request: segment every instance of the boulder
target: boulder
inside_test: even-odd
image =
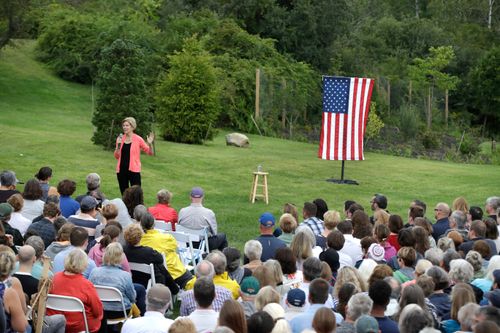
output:
[[[230,145],[238,147],[249,147],[249,140],[247,136],[243,134],[239,133],[233,133],[226,135],[226,145]]]

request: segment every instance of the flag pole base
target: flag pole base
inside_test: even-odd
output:
[[[359,185],[359,183],[358,182],[354,180],[344,179],[338,179],[330,178],[325,180],[328,182],[331,182],[337,184],[357,185]]]

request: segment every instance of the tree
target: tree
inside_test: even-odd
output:
[[[427,101],[426,105],[427,123],[427,128],[431,129],[432,122],[433,89],[437,86],[439,88],[445,90],[454,90],[459,82],[458,78],[444,72],[445,69],[455,57],[453,49],[451,46],[441,46],[436,48],[432,47],[429,49],[430,53],[428,57],[424,58],[415,58],[412,65],[409,66],[409,74],[410,78],[415,85],[417,89],[427,90]],[[447,113],[448,106],[446,103],[445,109]]]
[[[148,112],[149,106],[145,83],[145,61],[143,52],[137,45],[127,40],[117,39],[110,46],[103,49],[101,53],[101,59],[98,69],[98,83],[99,92],[96,109],[93,115],[92,122],[96,129],[92,138],[94,143],[111,149],[114,145],[116,136],[121,132],[121,120],[129,116],[134,117],[138,125],[136,132],[143,137],[150,132],[152,115]]]
[[[477,66],[472,70],[471,77],[471,82],[470,89],[474,97],[473,101],[476,107],[479,111],[479,115],[483,120],[484,127],[486,127],[488,118],[490,118],[490,123],[495,127],[500,118],[497,111],[500,109],[500,99],[499,95],[500,87],[500,47],[498,46],[493,48],[482,58]],[[498,131],[497,127],[495,130]]]
[[[31,0],[0,0],[0,49],[5,46],[9,42],[11,38],[15,37],[16,33],[20,30],[23,16]]]
[[[215,68],[213,67],[211,57],[202,47],[196,36],[186,40],[182,50],[169,57],[170,68],[165,78],[160,82],[157,92],[156,101],[159,124],[164,138],[178,142],[200,144],[205,140],[212,139],[216,132],[215,125],[220,109]]]

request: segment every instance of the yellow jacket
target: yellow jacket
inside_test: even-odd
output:
[[[165,234],[161,233],[157,230],[151,229],[146,232],[143,236],[140,242],[140,245],[150,247],[159,252],[163,254],[165,258],[167,269],[171,275],[174,280],[182,275],[186,272],[186,268],[181,261],[179,256],[177,252],[177,242],[173,236],[169,234]]]
[[[239,298],[239,293],[240,287],[238,283],[234,280],[233,280],[229,277],[228,272],[224,272],[224,273],[219,275],[215,275],[213,279],[214,285],[222,287],[228,289],[231,293],[233,297],[235,300]],[[184,290],[188,290],[193,289],[194,285],[196,281],[196,277],[195,277],[187,283]]]

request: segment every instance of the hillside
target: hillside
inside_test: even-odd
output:
[[[418,197],[429,205],[428,216],[432,218],[432,207],[439,201],[452,202],[455,197],[462,195],[473,205],[484,207],[486,197],[497,194],[500,187],[500,167],[489,165],[468,165],[411,159],[367,153],[363,162],[346,162],[346,177],[358,181],[360,186],[335,185],[324,180],[340,174],[340,162],[318,160],[316,145],[250,135],[251,146],[248,150],[225,146],[225,131],[221,131],[214,141],[198,146],[161,141],[156,142],[157,157],[142,156],[144,187],[146,205],[154,204],[156,192],[162,187],[174,192],[173,205],[177,210],[189,203],[188,193],[191,187],[197,185],[206,190],[206,206],[215,211],[221,230],[227,233],[230,241],[241,247],[244,242],[258,233],[257,218],[263,211],[270,211],[278,216],[284,203],[291,202],[300,206],[305,202],[320,197],[325,199],[332,209],[341,210],[343,202],[348,199],[356,200],[368,209],[370,197],[377,192],[385,194],[389,199],[389,211],[405,216],[409,202]],[[41,166],[48,165],[54,169],[53,185],[67,177],[78,182],[77,194],[84,193],[84,178],[88,172],[98,172],[103,179],[103,189],[108,197],[116,197],[119,193],[114,170],[116,163],[112,154],[91,143],[92,87],[62,81],[34,59],[34,41],[18,41],[14,46],[0,50],[0,135],[2,139],[0,168],[15,170],[19,179],[24,180],[31,178]],[[248,200],[252,180],[251,175],[259,163],[270,173],[269,184],[270,202],[267,207],[261,200],[253,205]]]

